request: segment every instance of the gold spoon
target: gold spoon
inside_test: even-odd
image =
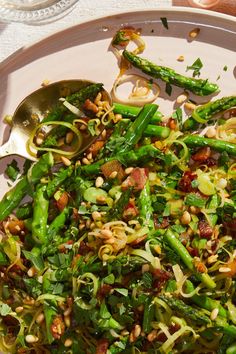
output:
[[[59,99],[82,89],[94,83],[90,81],[78,79],[74,80],[65,80],[56,82],[41,88],[33,92],[29,95],[19,104],[14,113],[12,120],[12,124],[11,133],[8,141],[0,147],[0,158],[15,154],[31,160],[35,161],[38,159],[29,154],[26,147],[28,140],[32,132],[37,126],[43,118],[46,112],[54,107],[58,103]],[[82,144],[78,152],[78,154],[87,149],[98,137],[90,135],[86,135],[86,139],[83,139]],[[109,93],[103,89],[103,96],[111,105],[111,99]]]

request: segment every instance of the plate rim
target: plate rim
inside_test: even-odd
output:
[[[236,17],[227,14],[209,10],[202,9],[183,6],[170,6],[172,7],[146,8],[141,8],[134,11],[133,9],[122,11],[113,11],[103,15],[93,17],[90,19],[79,21],[75,24],[66,26],[65,28],[55,30],[39,39],[32,42],[21,47],[15,51],[3,60],[0,64],[0,70],[4,70],[5,67],[9,65],[13,62],[17,60],[18,56],[20,56],[26,52],[26,51],[31,49],[35,46],[42,44],[57,35],[61,35],[66,32],[87,24],[94,24],[100,21],[110,19],[117,16],[124,16],[137,13],[160,12],[180,13],[191,14],[197,14],[215,19],[219,19],[224,20],[231,23],[236,24]]]

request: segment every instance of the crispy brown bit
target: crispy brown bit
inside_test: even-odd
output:
[[[210,239],[213,233],[213,230],[206,220],[200,220],[198,223],[198,228],[200,237],[209,239],[209,237]]]
[[[208,146],[206,147],[200,148],[193,156],[192,154],[192,159],[195,161],[202,163],[206,161],[210,158],[211,152],[210,146],[209,148]]]
[[[191,171],[185,171],[184,175],[182,177],[179,182],[179,189],[183,191],[184,192],[189,193],[193,191],[195,189],[192,186],[192,182],[195,178],[196,180],[197,175]]]
[[[86,99],[86,100],[83,107],[84,107],[85,110],[91,111],[95,113],[95,114],[98,113],[98,108],[90,99]]]
[[[117,173],[116,177],[120,182],[124,178],[125,174],[124,170],[121,164],[118,160],[113,160],[107,162],[101,166],[101,170],[104,176],[104,177],[109,178],[112,173],[116,171]]]
[[[104,146],[105,142],[106,141],[101,140],[97,140],[90,146],[89,150],[92,154],[93,157],[95,157],[102,148]]]
[[[109,341],[106,339],[101,339],[98,343],[95,354],[106,354],[107,352],[107,350],[109,346]]]
[[[207,272],[207,268],[204,263],[197,259],[194,259],[194,264],[197,271],[198,272],[202,273],[206,273]]]
[[[56,339],[60,339],[63,335],[65,331],[65,325],[64,323],[61,315],[59,315],[54,318],[50,328],[52,336]]]
[[[175,130],[177,128],[177,124],[175,119],[171,118],[170,118],[168,122],[168,125],[171,130]]]
[[[56,202],[57,207],[60,211],[64,211],[62,210],[67,206],[69,199],[68,193],[64,191],[61,195],[59,199]]]
[[[122,189],[124,190],[129,188],[130,187],[134,187],[134,188],[136,191],[141,190],[143,189],[146,183],[148,176],[148,170],[145,168],[143,168],[135,167],[130,174],[125,180],[122,184]]]
[[[6,229],[8,229],[12,235],[20,235],[22,231],[26,230],[25,229],[24,222],[21,220],[9,220],[5,225]]]

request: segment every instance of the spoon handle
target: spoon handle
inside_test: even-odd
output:
[[[15,152],[14,148],[14,144],[12,142],[10,138],[7,142],[0,147],[0,158],[10,155],[14,154]]]

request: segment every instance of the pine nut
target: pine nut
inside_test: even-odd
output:
[[[44,141],[44,139],[40,137],[37,137],[36,139],[36,143],[38,146],[42,145],[42,144]]]
[[[101,92],[99,92],[96,97],[94,101],[94,102],[97,106],[98,104],[101,100],[102,99],[102,95]]]
[[[150,268],[149,265],[150,264],[143,264],[142,267],[142,273],[148,272]]]
[[[116,123],[122,119],[122,115],[120,114],[115,114],[114,117],[113,121]]]
[[[67,144],[69,144],[73,141],[74,135],[75,134],[71,131],[66,134],[66,139],[65,140]]]
[[[83,158],[82,161],[83,164],[88,165],[90,164],[90,162],[87,158]]]
[[[70,347],[73,343],[72,339],[68,338],[67,338],[64,343],[65,348],[66,347]]]
[[[105,203],[106,199],[104,196],[98,196],[96,199],[97,202],[100,203]]]
[[[82,124],[79,129],[83,131],[87,129],[87,125],[83,124]]]
[[[191,102],[186,102],[184,106],[186,109],[194,111],[192,110],[195,110],[196,106],[196,105]]]
[[[107,132],[105,128],[104,130],[103,130],[101,135],[103,139],[105,139],[107,134]]]
[[[113,171],[109,176],[109,178],[113,179],[117,177],[118,172],[117,171]]]
[[[135,325],[134,331],[134,335],[137,339],[141,333],[141,326],[139,325]]]
[[[231,268],[227,267],[220,267],[219,270],[219,272],[223,273],[227,273],[231,271]]]
[[[227,180],[223,178],[222,178],[218,181],[217,186],[217,187],[222,189],[226,188],[227,184]]]
[[[95,212],[92,212],[92,217],[94,221],[102,219],[101,218],[101,213],[97,211],[93,211]]]
[[[200,31],[200,28],[195,28],[189,32],[189,36],[191,39],[195,39],[198,35]]]
[[[68,327],[69,328],[71,324],[70,316],[64,316],[64,320],[66,327]]]
[[[60,156],[60,158],[62,162],[65,166],[70,166],[71,165],[71,161],[67,158],[63,156]]]
[[[148,334],[147,339],[150,343],[151,342],[155,340],[157,336],[157,330],[153,330]]]
[[[132,172],[134,168],[132,167],[127,168],[125,170],[125,174],[127,174],[127,175],[131,173]]]
[[[27,343],[32,344],[37,342],[38,341],[38,337],[37,337],[34,335],[28,334],[30,335],[26,335],[25,339]]]
[[[190,206],[190,207],[189,209],[191,213],[195,215],[199,213],[200,211],[200,209],[194,206]]]
[[[102,230],[101,231],[101,235],[108,239],[112,237],[113,235],[111,230],[104,229]]]
[[[77,161],[76,162],[76,166],[81,166],[81,161],[79,160]]]
[[[214,308],[211,313],[210,315],[210,319],[213,321],[216,320],[217,316],[218,316],[219,310],[218,308]]]
[[[87,155],[87,159],[90,160],[92,159],[92,153],[91,152]]]
[[[21,313],[24,309],[24,307],[20,306],[19,306],[15,308],[15,312],[17,313]]]
[[[207,260],[208,264],[211,264],[216,262],[218,258],[218,257],[217,253],[216,255],[213,255],[209,256]]]
[[[184,103],[188,98],[188,94],[186,93],[182,93],[184,94],[179,95],[176,100],[177,103],[180,104]]]
[[[34,266],[33,266],[28,270],[27,274],[29,277],[33,277],[36,273],[36,270]]]
[[[184,212],[181,218],[181,223],[184,225],[188,225],[191,221],[191,216],[189,212],[188,211],[184,211]]]
[[[177,58],[177,61],[182,62],[184,61],[184,57],[185,56],[181,55]]]
[[[216,129],[213,127],[209,127],[208,130],[207,130],[205,135],[209,138],[214,138],[216,135]]]
[[[44,321],[45,317],[43,312],[39,314],[36,319],[36,323],[39,324],[40,324]]]
[[[104,179],[100,176],[98,177],[97,178],[95,182],[95,184],[96,188],[100,188],[103,184],[104,183]]]

